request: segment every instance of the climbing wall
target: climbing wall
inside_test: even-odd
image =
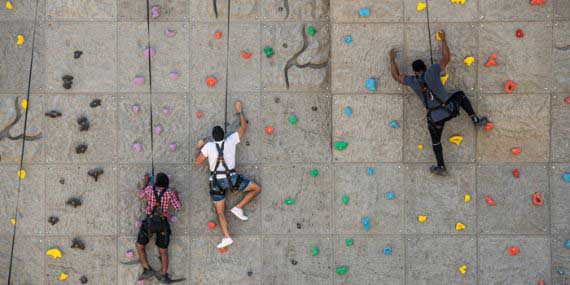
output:
[[[184,207],[171,218],[170,274],[191,284],[570,284],[570,9],[568,0],[432,0],[428,2],[434,59],[440,59],[441,48],[435,32],[445,30],[453,58],[444,77],[448,91],[464,90],[480,114],[488,115],[493,123],[477,131],[464,113],[444,127],[443,146],[450,176],[434,177],[428,170],[434,159],[422,104],[410,90],[398,84],[390,76],[389,51],[396,47],[399,69],[407,74],[414,59],[430,60],[426,0],[230,0],[150,0],[148,14],[145,0],[0,0],[0,282],[16,284],[134,284],[141,270],[134,244],[143,213],[143,204],[135,198],[139,180],[154,164],[156,171],[167,173]],[[232,105],[240,99],[251,126],[238,148],[238,170],[262,186],[262,194],[244,209],[250,220],[243,223],[228,212],[229,229],[235,241],[224,253],[214,247],[222,239],[208,193],[208,172],[205,166],[194,166],[195,143],[227,118],[229,131],[240,125]],[[151,242],[147,249],[152,267],[160,268],[156,246]],[[232,193],[226,201],[233,207],[242,196]],[[155,279],[136,284],[157,284]]]

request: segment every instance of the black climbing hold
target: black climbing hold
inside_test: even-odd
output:
[[[50,216],[48,219],[48,221],[51,225],[55,225],[59,220],[59,218],[54,216]]]
[[[95,99],[90,103],[90,107],[93,108],[95,108],[101,105],[101,100],[99,99]]]
[[[313,110],[311,111],[317,111],[318,108],[315,106],[314,105],[311,109]]]
[[[59,181],[59,183],[63,185],[64,183],[65,185],[65,179],[63,178],[62,177]]]
[[[283,48],[287,48],[288,47],[287,43],[285,43],[281,46],[283,46]]]
[[[279,7],[278,10],[280,12],[282,12],[284,8],[283,7]]]
[[[252,271],[248,271],[247,274],[250,278],[253,274],[253,272]]]
[[[246,141],[246,146],[250,146],[250,142],[248,141]]]
[[[75,78],[73,76],[69,75],[64,75],[62,78],[62,79],[64,82],[67,81],[71,81]]]
[[[69,75],[65,75],[62,77],[63,83],[63,88],[67,89],[71,89],[72,84],[74,79],[73,76]]]
[[[53,111],[46,112],[45,115],[51,118],[56,118],[61,116],[62,114],[62,113],[56,110],[51,110]]]
[[[303,226],[299,223],[296,224],[297,228],[297,229],[301,229],[302,227]]]
[[[88,147],[88,146],[84,144],[77,145],[75,149],[77,154],[81,154],[86,152]]]
[[[99,176],[103,174],[104,172],[102,168],[97,168],[89,170],[87,174],[92,177],[93,177],[95,181],[97,181]]]
[[[297,265],[298,262],[294,259],[291,259],[292,266],[293,265]]]
[[[90,126],[90,124],[87,118],[85,117],[82,117],[78,118],[77,122],[80,126],[80,131],[88,131]]]
[[[79,51],[75,51],[74,54],[74,58],[76,59],[80,58],[83,53],[82,51],[78,50]]]
[[[278,97],[277,96],[274,100],[275,103],[279,103],[280,102],[280,98]]]
[[[66,204],[74,207],[75,208],[76,208],[82,205],[81,199],[77,198],[71,197],[73,198],[69,198],[66,202]]]
[[[84,250],[85,248],[85,246],[83,242],[78,238],[74,238],[72,241],[72,243],[71,248],[75,248],[77,249]]]
[[[85,276],[81,276],[79,280],[80,280],[81,284],[85,284],[88,283],[88,278]]]

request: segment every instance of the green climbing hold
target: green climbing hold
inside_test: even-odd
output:
[[[352,239],[346,239],[345,241],[345,245],[348,247],[352,246],[354,242],[353,241]]]
[[[341,276],[345,275],[348,271],[348,267],[346,266],[340,266],[336,268],[336,273]]]
[[[306,32],[307,30],[307,35],[308,33],[311,37],[315,35],[317,31],[315,27],[313,26],[309,26],[308,28],[307,26]]]
[[[347,205],[349,201],[349,197],[347,195],[343,195],[341,199],[342,203],[345,205]]]
[[[313,246],[312,249],[312,256],[317,256],[319,253],[319,248],[317,246]]]
[[[343,141],[336,141],[334,146],[336,150],[341,151],[345,150],[347,148],[348,144],[347,142]]]
[[[315,168],[310,171],[310,175],[313,177],[317,177],[319,174],[319,173],[318,169]]]
[[[267,46],[264,48],[264,52],[267,58],[271,58],[274,54],[274,51],[272,47]]]
[[[286,198],[284,201],[285,205],[293,205],[295,204],[295,200],[289,197],[290,198]]]
[[[298,118],[293,114],[291,114],[289,118],[289,121],[291,125],[296,125],[298,121]]]

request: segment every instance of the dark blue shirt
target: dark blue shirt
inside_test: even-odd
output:
[[[433,93],[443,102],[447,102],[451,95],[447,93],[447,92],[441,81],[440,75],[442,70],[441,66],[437,63],[430,66],[422,77],[406,75],[404,79],[404,84],[410,87],[418,96],[426,108],[436,107],[440,105],[439,101],[429,95],[427,88],[422,88],[422,85],[426,84]]]

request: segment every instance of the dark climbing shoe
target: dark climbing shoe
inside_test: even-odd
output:
[[[430,172],[435,175],[442,176],[446,176],[449,174],[444,166],[435,166],[435,165],[430,167]]]
[[[481,117],[483,118],[476,117],[472,117],[472,120],[475,126],[480,127],[482,127],[486,125],[489,121],[487,117]]]
[[[166,284],[171,284],[172,282],[172,280],[168,274],[169,273],[165,273],[165,274],[156,276],[158,281],[161,283]]]
[[[138,280],[144,280],[152,277],[157,275],[157,272],[155,271],[150,267],[148,269],[144,268],[143,267],[143,271],[139,277]]]

